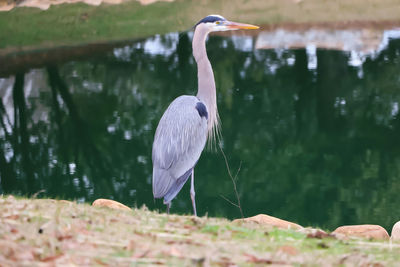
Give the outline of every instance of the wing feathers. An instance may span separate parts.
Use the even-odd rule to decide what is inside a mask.
[[[169,190],[172,186],[175,181],[171,176],[168,171],[160,168],[154,167],[153,168],[153,192],[154,198],[161,198],[165,195],[166,195]]]
[[[191,171],[198,160],[205,145],[207,137],[207,118],[204,116],[200,116],[196,106],[199,101],[195,96],[180,96],[172,102],[163,115],[157,128],[153,145],[152,157],[153,163],[153,193],[155,198],[165,197],[163,202],[168,203],[175,197],[189,177]]]

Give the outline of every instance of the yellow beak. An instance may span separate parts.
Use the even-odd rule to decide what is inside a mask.
[[[229,21],[227,21],[225,25],[227,27],[231,29],[259,29],[259,26],[255,26],[255,25],[241,23]]]

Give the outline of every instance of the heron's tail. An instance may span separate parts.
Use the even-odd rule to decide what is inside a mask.
[[[170,202],[174,199],[188,179],[193,169],[192,167],[181,176],[177,179],[176,179],[170,175],[169,171],[158,167],[153,167],[153,192],[154,198],[160,198],[164,197],[164,205]]]
[[[191,168],[175,181],[167,193],[164,197],[164,204],[166,204],[172,201],[180,191],[192,172],[193,168]]]
[[[175,180],[169,173],[167,170],[161,168],[155,167],[153,169],[153,184],[152,182],[153,190],[153,194],[154,198],[161,198],[165,196],[172,186]]]

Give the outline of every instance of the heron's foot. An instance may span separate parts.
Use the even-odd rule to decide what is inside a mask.
[[[167,211],[167,213],[169,216],[169,212],[171,203],[169,202],[170,203],[166,203]]]

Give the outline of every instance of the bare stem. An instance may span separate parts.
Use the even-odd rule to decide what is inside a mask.
[[[239,208],[242,218],[244,218],[244,216],[241,205],[239,194],[237,190],[237,186],[236,183],[241,167],[242,163],[241,161],[238,169],[235,175],[235,177],[232,176],[229,165],[228,161],[224,152],[221,145],[219,147],[221,151],[225,161],[226,167],[228,171],[228,173],[231,179],[233,184],[234,190],[237,200],[237,204],[234,203],[228,199],[221,195],[222,199],[223,198],[231,204]]]
[[[235,203],[230,200],[224,196],[222,195],[219,196],[221,197],[228,202],[234,206],[237,206],[235,207],[239,208],[238,204]]]
[[[32,197],[33,199],[37,198],[37,196],[41,193],[43,193],[47,191],[44,189],[41,190],[33,194]]]

